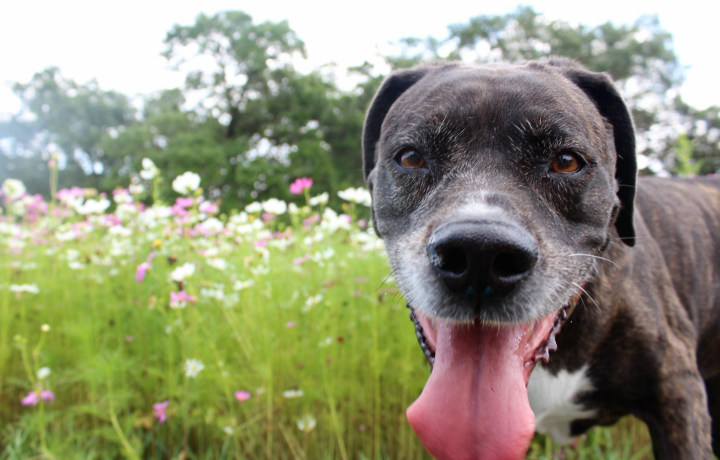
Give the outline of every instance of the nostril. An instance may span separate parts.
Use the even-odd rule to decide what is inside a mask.
[[[533,236],[519,226],[501,221],[466,221],[445,225],[434,231],[426,250],[430,265],[442,282],[452,291],[468,295],[495,296],[507,294],[529,276],[538,259],[538,246]]]
[[[455,247],[451,245],[439,245],[430,249],[430,259],[433,266],[437,269],[452,275],[460,276],[466,272],[468,268],[468,261],[465,253],[463,249],[459,247]]]
[[[533,267],[537,257],[533,252],[529,252],[503,253],[499,254],[495,257],[491,271],[498,279],[502,280],[513,281],[519,278],[525,277]]]
[[[428,256],[432,267],[448,288],[454,291],[463,291],[467,289],[470,284],[470,276],[471,268],[466,252],[462,247],[451,242],[447,243],[433,244],[429,245],[427,249]]]

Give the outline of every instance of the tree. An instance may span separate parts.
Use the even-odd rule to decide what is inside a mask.
[[[702,162],[694,158],[696,156],[694,150],[693,144],[686,134],[682,133],[678,137],[676,145],[675,164],[673,170],[674,174],[682,176],[695,176],[702,170]]]
[[[99,146],[116,167],[104,174],[103,188],[108,191],[115,187],[127,185],[135,173],[141,169],[142,158],[150,158],[159,168],[164,178],[161,197],[168,201],[172,199],[171,182],[173,178],[186,171],[191,170],[201,175],[205,187],[209,189],[209,184],[218,183],[217,176],[221,176],[226,162],[224,128],[213,119],[199,120],[191,112],[185,111],[182,107],[185,101],[181,91],[177,89],[163,91],[158,95],[146,100],[142,116],[138,123],[122,128],[112,135],[105,136]]]
[[[194,108],[198,120],[213,120],[225,128],[225,144],[235,146],[226,150],[227,157],[223,167],[227,172],[223,186],[223,196],[232,200],[287,195],[287,182],[301,175],[312,175],[318,188],[333,189],[337,175],[332,160],[334,147],[327,141],[328,134],[334,142],[339,138],[333,130],[333,113],[337,111],[340,96],[336,86],[316,72],[301,74],[294,69],[292,60],[304,57],[304,44],[285,22],[255,24],[250,16],[242,12],[230,11],[211,16],[199,15],[192,26],[175,25],[167,34],[165,56],[178,68],[192,67],[193,63],[204,62],[204,66],[190,70],[186,79],[186,88],[190,93],[199,92],[203,102]],[[206,155],[204,150],[197,155]]]
[[[242,130],[258,130],[264,120],[245,109],[255,101],[271,99],[275,95],[291,68],[290,60],[297,54],[304,55],[304,44],[289,27],[287,22],[254,24],[250,15],[239,11],[229,11],[210,16],[200,14],[192,26],[175,25],[167,34],[165,40],[167,47],[163,54],[177,68],[191,64],[192,58],[200,56],[207,58],[200,62],[212,61],[213,66],[208,71],[204,68],[189,70],[186,79],[186,88],[203,92],[203,108],[207,109],[207,115],[222,120],[227,126],[226,137],[233,138]]]
[[[400,54],[388,57],[388,62],[395,67],[404,67],[425,61],[443,59],[462,60],[468,62],[519,62],[555,55],[561,55],[573,58],[592,70],[606,72],[612,76],[631,109],[638,134],[638,152],[662,160],[668,169],[673,168],[678,132],[687,132],[698,154],[717,158],[718,152],[717,140],[698,134],[698,126],[713,125],[718,122],[717,109],[703,112],[692,109],[674,96],[683,80],[682,70],[672,46],[672,35],[660,27],[657,17],[648,16],[639,18],[633,25],[615,25],[609,22],[595,27],[572,25],[562,21],[550,20],[529,7],[520,7],[515,12],[502,16],[476,16],[466,24],[449,25],[449,34],[445,40],[408,38],[401,41]],[[719,161],[703,158],[703,171],[710,172],[717,171]]]
[[[0,124],[0,137],[13,139],[11,150],[5,153],[12,161],[19,162],[23,159],[38,162],[43,158],[46,162],[49,153],[53,152],[61,155],[65,164],[61,181],[67,185],[81,185],[99,187],[101,182],[101,174],[115,167],[99,146],[101,141],[106,135],[116,132],[124,126],[134,122],[134,111],[127,97],[115,92],[101,90],[95,81],[83,84],[64,78],[58,68],[49,68],[34,75],[29,83],[15,83],[14,90],[21,100],[23,109],[8,121]]]
[[[685,129],[680,136],[685,137],[686,141],[684,147],[679,137],[677,147],[682,148],[690,149],[692,156],[691,161],[695,162],[699,174],[720,174],[720,107],[715,106],[702,110],[695,109],[680,100],[676,101],[677,114],[680,119],[680,123]]]

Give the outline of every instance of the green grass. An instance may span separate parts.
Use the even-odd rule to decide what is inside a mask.
[[[406,421],[404,411],[420,392],[428,373],[402,299],[392,283],[386,258],[370,233],[331,214],[305,228],[301,219],[323,212],[317,207],[259,225],[259,216],[219,218],[222,231],[198,233],[197,223],[211,222],[193,206],[185,222],[173,216],[150,217],[163,208],[156,206],[142,213],[115,211],[110,217],[42,214],[37,220],[8,216],[0,223],[0,459],[50,458],[65,459],[153,458],[206,459],[231,458],[266,459],[428,459]],[[618,429],[595,429],[572,448],[561,448],[538,435],[528,458],[587,458],[639,459],[650,457],[647,434],[639,423],[626,419]],[[56,400],[27,406],[20,402],[33,389],[52,390]],[[184,308],[169,308],[170,294],[182,288],[196,299]],[[171,272],[186,263],[193,263],[196,271],[180,284],[170,279]],[[186,360],[197,359],[205,366],[195,377],[185,375]],[[164,424],[154,416],[153,404],[169,400]],[[136,281],[136,269],[155,252],[143,281]],[[23,285],[36,285],[39,292],[15,292]],[[240,402],[234,395],[239,391],[249,392],[251,398]],[[52,372],[42,380],[36,376],[41,366]]]

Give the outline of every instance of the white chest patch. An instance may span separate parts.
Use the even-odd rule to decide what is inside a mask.
[[[587,365],[572,373],[562,370],[555,377],[541,366],[536,366],[530,377],[527,389],[531,407],[536,417],[536,429],[538,433],[549,435],[555,442],[566,444],[572,440],[570,425],[573,420],[586,418],[590,418],[594,415],[594,411],[585,409],[575,402],[578,394],[592,390],[592,385],[587,375]]]

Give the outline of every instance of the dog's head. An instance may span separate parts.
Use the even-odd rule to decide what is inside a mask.
[[[523,392],[539,350],[546,352],[561,311],[573,301],[593,271],[597,255],[617,239],[628,245],[634,244],[633,205],[636,170],[632,121],[624,104],[607,76],[589,71],[572,61],[560,58],[518,66],[468,66],[457,64],[440,64],[396,72],[383,83],[368,111],[363,134],[364,173],[373,199],[372,211],[376,231],[384,238],[395,278],[408,303],[414,307],[437,362],[421,399],[407,413],[430,452],[441,457],[449,455],[436,447],[454,436],[456,443],[480,445],[473,454],[499,448],[509,437],[528,436],[532,419],[510,388]],[[500,434],[488,425],[467,431],[440,428],[428,419],[437,408],[463,414],[460,400],[419,402],[452,382],[457,385],[504,387],[471,411],[507,411],[508,400],[520,419]],[[505,366],[507,360],[520,362],[518,379],[504,373],[478,369]],[[466,398],[472,398],[477,388],[467,390]],[[510,457],[521,455],[519,446]],[[478,437],[497,440],[489,444]],[[448,388],[458,396],[462,391]]]

